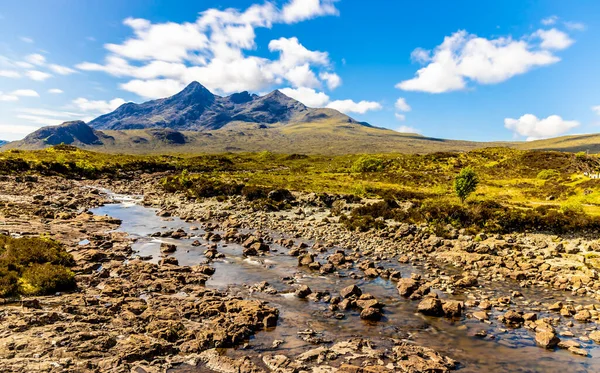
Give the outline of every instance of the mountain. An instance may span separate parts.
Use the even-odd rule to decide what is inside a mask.
[[[25,137],[24,139],[16,143],[20,144],[24,148],[38,148],[48,146],[61,144],[62,143],[85,147],[86,146],[95,146],[102,145],[106,142],[110,142],[113,138],[99,131],[93,129],[82,121],[70,121],[57,126],[51,126],[43,127]]]
[[[0,146],[2,146],[8,143],[8,141],[2,140],[0,140]]]
[[[303,123],[326,119],[334,119],[341,122],[359,123],[353,119],[333,109],[316,109],[310,108],[276,90],[264,96],[259,96],[245,92],[237,93],[224,97],[219,96],[212,93],[198,82],[192,82],[182,91],[170,97],[154,100],[139,104],[131,103],[124,104],[111,113],[103,115],[93,120],[89,124],[92,128],[100,130],[126,130],[156,128],[168,128],[179,131],[203,131],[216,130],[232,123],[254,123],[266,126],[278,124]]]

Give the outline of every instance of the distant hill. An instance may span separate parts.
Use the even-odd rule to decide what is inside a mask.
[[[524,150],[556,150],[570,152],[580,152],[582,151],[592,153],[600,153],[600,134],[586,134],[584,135],[577,135],[565,136],[547,139],[533,141],[520,143],[517,147]]]
[[[70,121],[57,126],[51,126],[43,127],[25,137],[23,140],[14,143],[14,145],[19,145],[24,148],[41,148],[46,146],[57,145],[62,143],[66,144],[70,144],[83,147],[88,146],[94,146],[103,145],[108,141],[113,139],[101,132],[93,130],[92,128],[82,121]],[[13,143],[7,145],[10,147]]]
[[[8,143],[8,141],[2,140],[0,140],[0,146],[4,145]]]
[[[129,103],[124,104],[111,113],[103,115],[93,120],[89,124],[92,128],[102,130],[125,130],[155,128],[169,128],[174,130],[199,131],[216,130],[234,122],[255,123],[265,125],[303,123],[326,119],[350,123],[359,123],[353,119],[333,109],[316,109],[310,108],[276,90],[264,96],[259,96],[246,92],[236,93],[226,97],[216,96],[198,82],[192,82],[182,91],[171,97],[150,101],[141,104]]]

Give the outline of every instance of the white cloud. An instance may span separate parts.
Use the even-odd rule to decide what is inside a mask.
[[[551,16],[541,20],[541,23],[546,26],[553,25],[557,22],[558,18],[558,16],[554,15]]]
[[[13,70],[0,70],[0,77],[11,78],[20,78],[21,76],[22,75],[18,72]]]
[[[417,48],[411,52],[411,60],[419,63],[424,64],[430,61],[431,57],[431,51],[426,50],[422,48]]]
[[[408,105],[405,99],[401,97],[399,98],[398,98],[395,104],[395,108],[401,111],[406,112],[412,111],[410,105]]]
[[[39,93],[34,90],[30,89],[21,89],[11,92],[11,94],[15,96],[26,97],[39,97]]]
[[[68,75],[72,74],[76,72],[77,71],[73,69],[68,67],[55,64],[51,64],[50,66],[49,64],[49,69],[56,73],[60,75]]]
[[[330,102],[327,106],[329,108],[335,109],[342,112],[347,114],[352,113],[356,113],[363,114],[368,111],[372,111],[381,110],[382,108],[381,104],[377,102],[367,101],[354,102],[353,100],[346,99],[348,100],[338,100]]]
[[[596,105],[598,106],[593,106],[591,109],[598,115],[600,115],[600,105]]]
[[[26,75],[31,79],[37,81],[43,81],[51,77],[52,77],[52,75],[41,71],[34,70],[30,70],[26,72]]]
[[[294,23],[319,16],[330,15],[338,15],[339,13],[334,4],[334,0],[293,0],[283,7],[282,14],[283,20],[287,23]]]
[[[120,44],[106,44],[105,48],[109,51],[104,63],[84,62],[75,66],[79,69],[89,71],[100,71],[119,77],[130,77],[132,81],[122,84],[121,88],[152,98],[161,97],[165,94],[174,93],[174,87],[183,87],[195,79],[213,92],[226,94],[245,90],[252,91],[261,91],[273,86],[290,85],[294,87],[318,88],[325,84],[331,89],[338,87],[342,80],[331,69],[329,57],[326,52],[308,50],[294,37],[272,40],[268,45],[268,49],[279,54],[278,58],[271,59],[246,54],[257,49],[255,28],[270,28],[274,23],[291,22],[334,13],[333,1],[303,0],[289,2],[281,11],[270,2],[251,6],[244,11],[211,9],[202,12],[194,23],[153,23],[147,20],[128,18],[123,23],[133,30],[133,35]],[[160,88],[161,83],[167,84],[167,88]],[[151,89],[146,91],[143,86]]]
[[[26,55],[25,60],[26,62],[33,65],[37,65],[40,66],[45,64],[46,60],[46,59],[43,55],[39,54],[31,54],[27,56]]]
[[[49,88],[48,93],[55,94],[60,94],[64,93],[64,91],[60,89],[56,88],[52,88],[54,89],[50,89]]]
[[[400,121],[404,121],[406,118],[407,117],[403,114],[397,113],[395,113],[395,118]]]
[[[506,118],[504,121],[506,128],[512,131],[517,135],[527,137],[527,141],[558,136],[563,134],[580,125],[579,121],[571,121],[563,120],[559,115],[552,115],[544,119],[540,119],[531,114],[525,114],[518,119]]]
[[[1,91],[0,93],[0,101],[7,102],[17,101],[19,100],[18,96],[17,96],[10,94],[3,94]]]
[[[398,127],[396,130],[397,132],[406,133],[414,133],[419,134],[420,132],[421,131],[417,129],[412,127],[403,125],[403,126]]]
[[[301,102],[308,107],[319,108],[325,107],[329,101],[329,96],[322,92],[316,92],[314,89],[302,87],[297,89],[285,88],[279,90],[284,94]]]
[[[63,123],[63,121],[58,119],[44,117],[42,116],[23,114],[18,114],[17,118],[29,121],[29,122],[46,126],[54,126]]]
[[[20,39],[22,41],[26,43],[30,43],[28,44],[34,43],[34,40],[31,38],[25,36],[21,36]]]
[[[40,128],[39,126],[34,126],[11,124],[0,124],[0,139],[5,140],[12,141],[19,140]]]
[[[120,85],[120,88],[127,91],[135,93],[142,97],[153,99],[170,96],[182,90],[184,86],[180,81],[169,79],[157,79],[155,80],[133,80]]]
[[[322,72],[319,76],[321,80],[325,81],[329,90],[333,90],[340,86],[342,83],[342,81],[338,74],[326,72]]]
[[[509,37],[502,37],[495,39],[488,39],[469,34],[465,31],[459,31],[445,38],[442,44],[436,47],[428,61],[428,65],[418,70],[415,78],[397,83],[396,88],[408,91],[420,91],[432,93],[442,93],[466,88],[468,80],[482,84],[493,84],[501,82],[539,66],[544,66],[558,62],[560,59],[549,50],[544,48],[551,46],[555,47],[564,46],[564,40],[560,41],[551,37],[547,38],[545,46],[531,44],[525,40],[515,40]],[[419,51],[418,55],[424,55],[423,51]],[[531,36],[538,36],[537,32]]]
[[[79,98],[73,100],[73,104],[77,107],[82,111],[91,112],[107,113],[114,110],[125,103],[126,101],[120,98],[115,98],[109,101],[97,100],[89,100],[85,98]]]
[[[72,117],[82,117],[86,115],[82,113],[78,113],[63,111],[58,111],[46,109],[38,108],[21,108],[16,110],[21,113],[39,116],[63,118],[65,119],[65,121]]]
[[[582,23],[578,22],[571,22],[567,21],[563,23],[567,29],[577,31],[583,31],[586,29],[586,25]]]
[[[554,28],[548,30],[538,30],[534,35],[542,39],[540,46],[544,49],[562,50],[567,48],[573,44],[574,40],[570,38],[567,34]]]

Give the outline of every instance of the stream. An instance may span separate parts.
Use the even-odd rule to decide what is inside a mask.
[[[297,332],[310,329],[326,340],[342,340],[357,336],[370,339],[379,347],[393,346],[391,338],[407,340],[436,350],[460,362],[459,372],[600,372],[600,348],[590,341],[577,340],[589,353],[588,357],[577,356],[565,350],[546,350],[535,346],[534,333],[523,328],[507,330],[495,319],[499,312],[491,311],[492,326],[466,317],[456,320],[424,316],[416,313],[417,301],[410,301],[399,296],[395,283],[384,279],[354,279],[349,276],[352,272],[359,274],[360,270],[354,268],[325,276],[297,266],[298,258],[287,255],[287,249],[271,243],[271,252],[263,256],[246,258],[242,256],[242,245],[218,242],[218,251],[226,256],[210,263],[217,271],[206,283],[206,287],[224,290],[249,298],[264,300],[279,309],[280,317],[277,327],[256,334],[245,349],[230,349],[225,352],[232,357],[277,352],[291,357],[319,346],[302,340]],[[178,249],[173,255],[181,265],[193,265],[206,262],[204,255],[208,242],[202,238],[204,229],[191,230],[192,226],[200,227],[200,223],[187,223],[178,218],[161,218],[156,215],[157,210],[141,206],[137,197],[110,194],[115,202],[92,210],[93,214],[106,215],[123,220],[118,230],[128,233],[136,241],[132,246],[136,256],[152,256],[151,262],[157,263],[160,258],[160,244],[164,242],[177,244]],[[314,291],[328,292],[335,296],[342,288],[356,283],[365,293],[370,293],[384,304],[384,318],[378,322],[362,321],[357,311],[346,311],[343,319],[339,320],[333,317],[327,303],[299,299],[293,295],[299,285],[307,285]],[[552,303],[558,300],[569,302],[569,293],[520,288],[517,283],[494,283],[482,284],[477,294],[485,293],[495,298],[508,295],[515,289],[523,293],[522,304],[526,307],[528,302]],[[180,228],[193,235],[190,239],[155,238],[150,236],[153,232],[176,230]],[[392,260],[379,264],[401,271],[403,278],[414,272],[421,273],[421,269]],[[248,287],[264,281],[277,290],[277,295],[250,291]],[[571,330],[578,336],[593,324],[580,324],[576,322]],[[484,329],[495,338],[477,338],[474,334]],[[277,350],[272,349],[273,340],[284,340]],[[451,297],[460,300],[468,299],[469,292]],[[543,305],[538,308],[539,317],[548,316]],[[564,322],[557,329],[561,340],[569,340],[560,335]],[[203,245],[196,247],[192,246],[193,240],[199,240]],[[277,232],[270,232],[274,238],[285,237]],[[318,260],[324,262],[325,254],[320,254]],[[440,297],[448,297],[446,293],[439,292]],[[577,298],[585,304],[585,298]]]

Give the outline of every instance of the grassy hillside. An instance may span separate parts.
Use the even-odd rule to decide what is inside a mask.
[[[77,144],[85,149],[113,153],[158,154],[240,152],[253,152],[268,151],[276,153],[326,154],[333,155],[360,153],[429,153],[439,151],[466,151],[483,147],[512,145],[508,143],[486,143],[430,138],[415,134],[399,133],[391,130],[366,126],[360,124],[335,120],[322,120],[309,123],[275,124],[266,126],[253,123],[233,122],[216,131],[188,131],[176,132],[186,139],[183,143],[168,141],[149,130],[101,131],[111,138],[102,138],[102,145],[93,145]],[[6,145],[3,149],[40,149],[48,145],[41,142],[28,143],[16,142]]]
[[[554,150],[574,152],[579,152],[581,151],[595,154],[600,153],[600,134],[588,134],[584,135],[579,135],[565,136],[554,138],[534,141],[521,143],[517,145],[517,148],[527,150],[535,149],[544,150]]]

